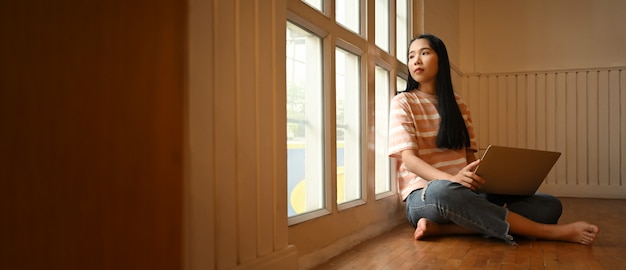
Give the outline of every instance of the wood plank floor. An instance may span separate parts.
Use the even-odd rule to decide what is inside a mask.
[[[480,236],[455,236],[435,237],[420,241],[412,240],[414,228],[407,222],[380,236],[367,241],[319,266],[314,269],[440,269],[626,269],[626,200],[561,198],[564,208],[560,223],[584,220],[599,226],[600,232],[593,246],[570,243],[516,238],[519,246],[511,246],[499,241],[484,238]]]

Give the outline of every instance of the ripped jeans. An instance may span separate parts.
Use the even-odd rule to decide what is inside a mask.
[[[424,188],[413,191],[406,199],[406,213],[410,222],[415,226],[420,218],[426,218],[438,224],[453,223],[471,229],[486,236],[500,239],[514,245],[513,237],[509,234],[509,225],[506,221],[509,210],[536,222],[547,224],[556,224],[562,213],[562,205],[558,199],[550,195],[538,193],[532,196],[497,195],[477,193],[457,183],[447,180],[433,180]]]

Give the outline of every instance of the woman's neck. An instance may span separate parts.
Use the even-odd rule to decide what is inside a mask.
[[[419,88],[418,90],[422,92],[427,93],[432,95],[436,95],[436,89],[434,84],[430,83],[420,83]]]

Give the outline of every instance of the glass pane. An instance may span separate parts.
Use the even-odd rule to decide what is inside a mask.
[[[387,153],[388,135],[389,104],[390,100],[389,83],[389,72],[381,67],[376,66],[375,75],[375,194],[391,191],[390,164],[390,160]]]
[[[389,52],[389,0],[376,0],[375,13],[376,14],[375,21],[375,42],[378,47],[387,52]]]
[[[408,37],[409,22],[408,17],[408,7],[407,0],[397,0],[396,3],[396,56],[399,61],[407,65]]]
[[[360,34],[360,10],[361,12],[360,4],[360,0],[339,0],[335,2],[336,8],[335,13],[337,22],[353,32]]]
[[[301,0],[311,6],[320,11],[323,11],[323,0]]]
[[[320,38],[293,24],[288,22],[286,37],[286,59],[287,113],[288,201],[288,213],[290,217],[300,214],[324,208],[323,147],[323,117],[322,94],[322,43]]]
[[[336,49],[336,125],[337,147],[337,203],[339,204],[355,200],[361,198],[361,149],[360,145],[361,139],[360,125],[361,121],[360,100],[360,78],[359,57],[341,49]]]
[[[406,89],[407,81],[401,77],[397,77],[396,82],[396,93],[400,91],[404,91]]]

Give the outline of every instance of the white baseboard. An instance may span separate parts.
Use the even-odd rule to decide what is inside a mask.
[[[611,186],[603,185],[604,186],[596,185],[591,185],[587,184],[583,185],[561,184],[544,184],[539,188],[539,192],[550,194],[554,196],[561,197],[595,198],[610,199],[626,199],[626,188],[622,185]]]

